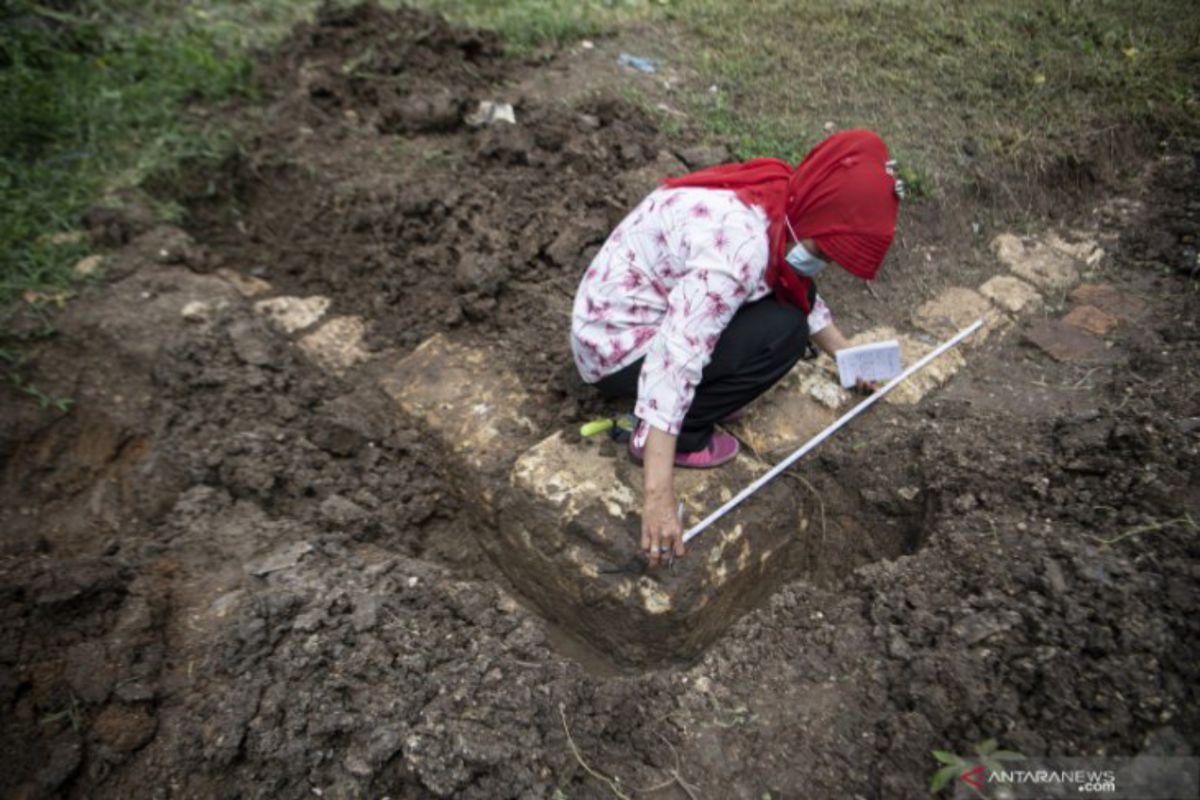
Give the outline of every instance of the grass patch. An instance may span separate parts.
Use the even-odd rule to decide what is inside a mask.
[[[663,28],[667,57],[694,69],[702,78],[683,103],[707,135],[730,144],[739,159],[770,155],[796,162],[832,128],[867,127],[880,131],[899,158],[914,196],[933,196],[974,183],[1001,180],[1016,174],[1043,176],[1059,164],[1088,159],[1091,146],[1104,137],[1134,130],[1170,137],[1200,129],[1200,19],[1191,0],[977,0],[969,3],[926,0],[760,0],[751,4],[709,0],[415,0],[410,4],[443,13],[456,22],[497,30],[518,51],[609,32],[628,22]]]
[[[699,44],[692,57],[701,73],[718,84],[718,93],[697,92],[690,104],[711,134],[733,139],[739,156],[775,155],[795,160],[824,135],[827,121],[838,128],[867,127],[880,131],[926,189],[934,192],[1006,166],[1038,172],[1085,146],[1088,138],[1133,125],[1164,134],[1194,130],[1200,118],[1200,19],[1191,0],[1055,0],[977,0],[968,4],[923,0],[812,0],[802,3],[768,0],[745,6],[712,0],[674,0],[663,9]]]
[[[512,52],[523,55],[543,45],[559,45],[611,31],[617,24],[646,16],[649,11],[665,4],[648,0],[413,0],[410,5],[444,15],[453,22],[495,31],[501,35]]]
[[[111,23],[99,10],[67,14],[19,2],[0,13],[0,102],[6,110],[0,117],[0,302],[6,305],[28,290],[67,285],[71,277],[70,267],[87,249],[78,242],[56,243],[52,236],[77,228],[81,214],[107,192],[138,184],[143,178],[191,158],[218,155],[228,147],[226,134],[200,123],[186,111],[189,106],[212,103],[249,90],[249,62],[243,55],[228,52],[211,33],[187,23],[152,29]]]

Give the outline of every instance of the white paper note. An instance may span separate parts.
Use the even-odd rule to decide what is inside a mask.
[[[841,386],[847,388],[853,387],[859,378],[867,381],[886,381],[898,375],[902,370],[899,342],[895,340],[871,343],[843,349],[836,352],[836,356]]]

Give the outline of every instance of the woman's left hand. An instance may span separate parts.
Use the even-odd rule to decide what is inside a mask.
[[[853,388],[855,392],[868,396],[876,391],[880,388],[880,381],[869,381],[860,377],[856,382]]]

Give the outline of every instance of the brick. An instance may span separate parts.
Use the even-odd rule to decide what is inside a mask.
[[[1120,319],[1091,305],[1081,305],[1075,307],[1062,318],[1064,323],[1081,329],[1097,336],[1105,336],[1120,324]]]
[[[361,318],[356,316],[344,316],[331,319],[314,332],[302,338],[299,343],[301,350],[316,363],[324,369],[340,374],[356,364],[366,360],[369,355],[363,342],[365,326]]]
[[[1063,290],[1069,288],[1079,281],[1076,259],[1066,253],[1054,248],[1039,240],[1025,241],[1013,234],[999,234],[992,242],[992,248],[998,259],[1016,275],[1043,290]]]
[[[639,552],[643,473],[621,449],[596,441],[573,441],[559,431],[519,456],[498,504],[497,539],[484,543],[515,588],[548,615],[620,662],[647,663],[697,655],[725,629],[789,576],[787,549],[795,538],[800,520],[799,495],[784,482],[773,482],[688,544],[688,554],[670,569],[612,574],[601,571],[605,566],[626,564]],[[768,467],[745,453],[719,470],[677,470],[675,476],[677,497],[685,504],[685,527],[696,523]]]
[[[290,334],[310,327],[321,319],[330,306],[330,299],[322,296],[312,296],[305,298],[290,296],[281,296],[260,301],[255,304],[255,310],[269,319],[273,324],[284,332]]]
[[[1035,324],[1024,336],[1025,341],[1039,348],[1056,360],[1062,362],[1084,361],[1097,359],[1105,355],[1106,349],[1103,341],[1088,333],[1061,320],[1042,320]]]
[[[1028,283],[1012,275],[999,275],[990,279],[980,286],[979,292],[1005,311],[1014,314],[1038,311],[1043,305],[1043,299],[1037,289]]]
[[[387,372],[379,384],[404,413],[418,420],[441,440],[444,452],[451,454],[461,468],[481,474],[469,480],[471,489],[480,491],[489,504],[494,487],[483,478],[507,470],[516,454],[534,440],[535,426],[520,411],[529,399],[515,375],[484,351],[458,344],[439,334],[427,340]]]
[[[1002,321],[1001,315],[988,299],[974,290],[960,287],[952,287],[946,289],[937,297],[923,304],[914,312],[912,321],[915,327],[940,339],[948,338],[980,318],[984,320],[983,329],[974,335],[964,344],[977,346],[985,340],[988,333]]]
[[[1081,284],[1070,293],[1071,300],[1082,305],[1091,305],[1110,314],[1129,321],[1137,318],[1145,311],[1146,303],[1139,298],[1123,292],[1108,284]]]

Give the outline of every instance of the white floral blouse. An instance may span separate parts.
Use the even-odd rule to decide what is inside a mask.
[[[719,336],[741,304],[765,297],[773,290],[764,282],[768,256],[767,219],[762,209],[743,204],[732,191],[697,188],[659,188],[647,196],[614,230],[585,273],[574,302],[571,343],[576,364],[585,382],[594,383],[645,356],[634,414],[656,428],[677,435]],[[808,318],[810,334],[818,332],[833,320],[819,295]]]

